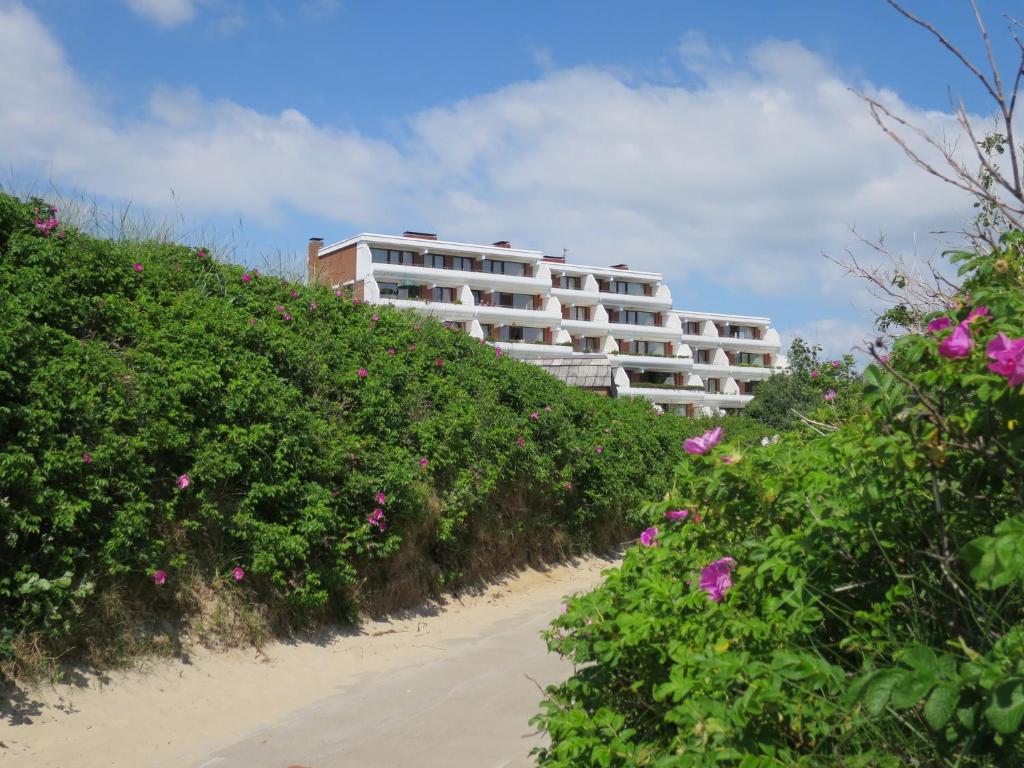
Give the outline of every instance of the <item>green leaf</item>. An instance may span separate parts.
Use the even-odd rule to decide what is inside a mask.
[[[870,714],[877,716],[883,711],[888,703],[894,687],[902,681],[906,674],[905,670],[897,669],[887,669],[876,673],[866,687],[863,697],[866,708]]]
[[[989,706],[985,709],[984,716],[993,729],[1002,734],[1010,734],[1015,733],[1019,730],[1024,719],[1024,679],[1016,678],[1004,682],[993,691]]]
[[[959,697],[959,690],[951,684],[941,684],[932,691],[925,704],[923,712],[924,717],[929,727],[936,731],[941,730],[951,718],[955,710]]]

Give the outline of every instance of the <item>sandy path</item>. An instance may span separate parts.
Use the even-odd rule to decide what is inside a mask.
[[[562,596],[594,587],[612,561],[590,558],[544,571],[527,570],[474,595],[401,618],[364,622],[357,632],[271,645],[262,651],[194,652],[189,663],[159,662],[142,671],[112,673],[105,683],[93,677],[80,686],[62,685],[29,692],[36,705],[24,708],[28,722],[0,721],[0,764],[5,768],[141,768],[287,766],[293,763],[319,768],[349,765],[403,765],[405,754],[418,765],[528,765],[525,757],[533,743],[527,722],[541,696],[526,674],[544,683],[566,674],[565,663],[547,653],[537,634],[557,612]],[[452,750],[447,762],[429,763],[427,756],[447,747]],[[435,738],[434,749],[423,740]]]

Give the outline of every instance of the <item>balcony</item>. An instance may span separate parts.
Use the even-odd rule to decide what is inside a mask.
[[[549,311],[542,309],[518,309],[510,307],[477,305],[471,308],[481,323],[488,324],[509,324],[557,326],[562,320],[560,311]]]
[[[705,405],[724,408],[741,408],[746,406],[750,401],[754,399],[753,395],[711,393],[705,393],[703,401]]]
[[[401,264],[391,264],[375,262],[372,266],[372,274],[375,279],[406,280],[431,283],[437,285],[453,286],[468,285],[472,288],[483,289],[505,289],[512,293],[516,289],[533,294],[548,294],[550,290],[550,277],[541,276],[537,277],[515,276],[484,272],[457,270]]]
[[[593,306],[601,302],[601,298],[605,295],[594,291],[581,290],[557,288],[551,288],[550,294],[569,304]]]
[[[406,309],[443,320],[454,320],[463,321],[472,320],[476,315],[477,307],[467,304],[446,303],[412,299],[381,298],[374,303],[391,305],[399,309]]]
[[[572,347],[568,345],[561,345],[532,342],[492,341],[490,343],[506,352],[510,356],[516,358],[561,357],[571,357],[573,353]]]
[[[772,373],[772,369],[764,367],[733,365],[719,365],[703,363],[693,363],[693,373],[703,377],[710,376],[714,378],[727,376],[744,380],[761,380],[769,378]]]
[[[704,391],[678,388],[667,388],[636,386],[617,388],[617,396],[629,396],[642,397],[648,400],[660,403],[677,404],[692,404],[705,403],[708,396]]]
[[[672,301],[671,296],[666,297],[600,292],[600,303],[606,306],[621,307],[627,307],[648,310],[666,311],[672,309]]]
[[[636,338],[648,340],[660,340],[676,342],[680,339],[679,329],[653,325],[636,325],[623,323],[609,322],[609,333],[617,338]]]
[[[561,328],[575,335],[596,336],[608,335],[610,332],[610,325],[607,321],[583,320],[561,319]]]
[[[689,372],[694,366],[691,358],[668,356],[653,356],[624,353],[610,353],[609,360],[616,366],[673,372],[678,371]]]

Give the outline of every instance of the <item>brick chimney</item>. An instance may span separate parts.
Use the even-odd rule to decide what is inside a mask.
[[[492,245],[496,247],[505,248],[511,248],[510,242],[506,240],[500,240],[493,243]]]
[[[309,239],[308,245],[307,266],[307,275],[310,280],[315,279],[317,270],[319,249],[323,246],[323,238],[319,237],[314,237]]]
[[[409,238],[437,241],[438,238],[436,233],[428,233],[407,230],[403,232],[403,236]]]
[[[629,264],[619,263],[621,264],[615,264],[611,265],[611,269],[625,270],[629,270]]]

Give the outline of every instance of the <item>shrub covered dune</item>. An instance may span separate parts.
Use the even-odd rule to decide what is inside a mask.
[[[528,558],[564,554],[636,534],[640,501],[665,493],[684,438],[702,426],[675,416],[658,417],[646,402],[609,399],[566,387],[539,368],[500,357],[495,349],[437,323],[382,307],[362,306],[323,287],[300,285],[219,262],[206,250],[164,243],[103,241],[64,226],[45,203],[0,195],[0,654],[8,668],[72,651],[108,659],[172,637],[186,619],[200,632],[248,637],[266,630],[395,606]]]
[[[579,672],[550,690],[538,722],[553,739],[537,756],[543,766],[733,766],[740,768],[807,766],[1023,766],[1024,713],[1024,235],[1014,231],[990,252],[956,254],[964,283],[948,312],[930,317],[927,333],[904,335],[887,354],[882,342],[873,346],[875,362],[864,374],[864,393],[855,404],[836,402],[857,392],[837,384],[813,416],[839,426],[830,434],[791,432],[742,452],[710,441],[694,444],[675,469],[672,491],[646,508],[648,529],[599,589],[573,600],[548,637],[550,646],[575,661]],[[813,368],[789,374],[812,378]]]

